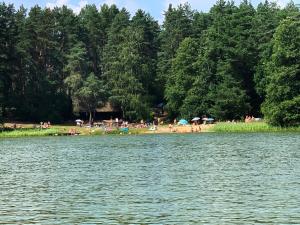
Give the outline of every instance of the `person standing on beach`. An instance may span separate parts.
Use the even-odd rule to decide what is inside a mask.
[[[170,122],[169,127],[170,132],[173,132],[173,126]]]

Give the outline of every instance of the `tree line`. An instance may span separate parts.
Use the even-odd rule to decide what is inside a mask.
[[[108,102],[121,111],[124,118],[132,121],[151,118],[153,109],[159,104],[164,103],[170,119],[181,117],[189,119],[195,116],[208,115],[220,120],[242,119],[245,115],[263,116],[271,125],[292,126],[300,125],[300,10],[291,2],[284,8],[267,1],[261,3],[255,8],[246,0],[242,1],[238,6],[231,2],[218,0],[208,13],[193,10],[188,3],[177,7],[170,6],[165,12],[163,24],[159,25],[157,21],[146,12],[138,10],[132,17],[125,8],[120,9],[115,5],[102,5],[99,10],[95,5],[86,5],[78,15],[65,6],[52,9],[34,6],[29,11],[22,6],[17,10],[12,4],[0,3],[0,120],[4,118],[27,121],[42,121],[46,120],[57,122],[68,120],[80,111],[89,112],[91,117],[96,108],[104,105]]]

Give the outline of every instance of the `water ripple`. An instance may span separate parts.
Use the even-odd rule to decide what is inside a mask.
[[[9,139],[0,141],[0,224],[146,224],[254,224],[258,223],[273,224],[300,224],[300,208],[299,204],[300,194],[300,140],[298,134],[214,134],[176,135],[96,137],[74,137]]]

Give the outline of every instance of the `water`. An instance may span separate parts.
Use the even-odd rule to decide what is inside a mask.
[[[179,135],[169,135],[84,137],[0,139],[0,224],[141,224],[300,224],[300,143],[299,134],[213,134]]]

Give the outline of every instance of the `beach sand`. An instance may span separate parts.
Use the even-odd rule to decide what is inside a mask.
[[[185,125],[181,126],[173,126],[173,128],[171,129],[167,126],[159,126],[158,125],[157,130],[153,131],[148,130],[146,133],[155,133],[159,134],[168,133],[199,133],[199,131],[195,126],[189,125]],[[207,125],[203,125],[203,124],[199,126],[201,128],[200,132],[210,132],[208,131],[212,128],[213,124]]]
[[[200,132],[198,126],[186,125],[179,126],[179,125],[174,126],[171,130],[168,125],[159,125],[155,131],[149,130],[149,128],[129,128],[129,134],[159,134],[182,133],[193,133],[210,132],[211,128],[215,125],[200,125]],[[102,132],[101,132],[100,128],[93,128],[81,127],[69,125],[52,125],[51,127],[52,129],[56,129],[58,134],[63,135],[68,134],[68,132],[72,129],[76,130],[80,135],[86,136],[100,134],[104,133]],[[16,123],[16,130],[23,131],[25,133],[27,132],[26,129],[35,128],[38,132],[39,128],[39,124],[25,123],[20,122],[22,123]],[[13,128],[14,123],[6,123],[5,127]],[[25,130],[24,130],[21,128],[25,128]],[[22,136],[22,133],[19,135]],[[113,132],[115,129],[114,127]]]

